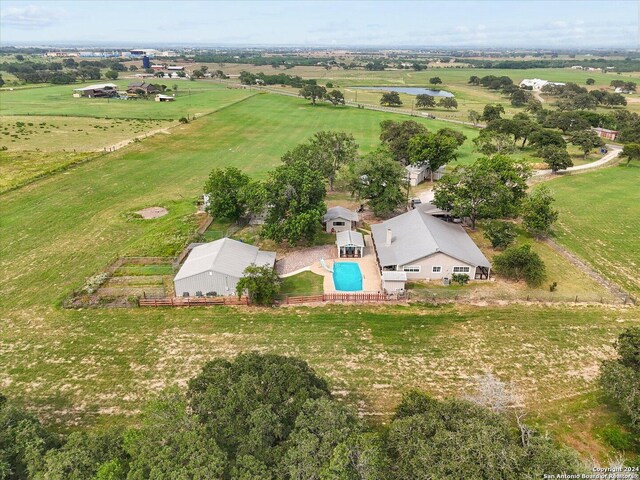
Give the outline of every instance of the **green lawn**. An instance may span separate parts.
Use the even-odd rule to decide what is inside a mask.
[[[16,90],[10,91],[6,90],[0,91],[0,115],[44,115],[107,118],[127,118],[176,120],[185,115],[203,115],[251,95],[256,92],[242,89],[232,89],[218,83],[178,81],[159,81],[170,88],[174,85],[178,85],[175,102],[156,102],[152,100],[120,100],[96,98],[76,98],[72,97],[73,89],[97,82],[90,83]],[[127,84],[136,80],[118,80],[114,82],[125,89]]]
[[[306,271],[283,279],[280,293],[283,295],[317,295],[323,293],[323,277],[314,273]]]
[[[557,229],[557,240],[590,264],[603,275],[611,279],[636,296],[640,293],[640,226],[640,168],[637,164],[628,167],[622,166],[603,169],[588,173],[560,178],[548,183],[557,198],[556,205],[560,213]]]

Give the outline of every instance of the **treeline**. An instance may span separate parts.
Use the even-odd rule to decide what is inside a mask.
[[[27,83],[43,83],[66,84],[74,83],[78,80],[96,80],[101,78],[101,68],[108,68],[112,71],[126,71],[125,65],[119,61],[109,60],[83,60],[77,63],[72,57],[59,62],[38,62],[28,61],[6,62],[0,63],[0,71],[11,73],[21,81]]]
[[[240,355],[233,361],[218,359],[206,363],[198,375],[191,379],[185,393],[175,389],[167,390],[145,407],[140,425],[132,428],[115,427],[93,432],[79,431],[66,435],[55,435],[32,416],[17,408],[3,398],[0,407],[0,474],[7,479],[70,479],[119,480],[196,478],[281,480],[324,479],[400,480],[424,478],[445,478],[452,479],[541,478],[545,475],[580,474],[588,472],[575,453],[523,423],[521,415],[514,415],[505,384],[491,376],[484,377],[477,391],[466,400],[454,399],[439,401],[419,392],[407,393],[396,409],[391,422],[381,431],[366,424],[353,409],[333,397],[326,380],[320,377],[303,361],[297,358],[250,353]]]
[[[582,60],[570,59],[566,60],[556,59],[516,60],[472,60],[473,64],[475,68],[491,69],[524,69],[547,68],[567,68],[576,65],[580,65],[586,67],[599,68],[614,67],[615,72],[631,72],[640,70],[640,59],[631,58],[623,59],[613,59],[599,58],[597,59]],[[469,62],[469,59],[458,58],[457,61],[464,62]]]
[[[301,88],[305,85],[315,85],[318,83],[313,79],[306,80],[299,76],[293,76],[282,73],[270,75],[262,73],[253,74],[243,70],[240,74],[240,80],[242,84],[251,85],[255,85],[257,82],[265,85],[285,85],[297,88]]]
[[[244,52],[230,52],[222,54],[207,53],[205,54],[198,54],[194,56],[195,63],[236,63],[249,64],[257,66],[263,66],[268,65],[292,67],[295,66],[311,66],[335,62],[335,58],[331,57],[302,57],[293,55],[279,56],[265,56]]]

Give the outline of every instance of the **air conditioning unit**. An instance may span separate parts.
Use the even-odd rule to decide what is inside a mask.
[[[444,277],[442,281],[444,286],[448,286],[450,285],[450,281],[448,277]]]

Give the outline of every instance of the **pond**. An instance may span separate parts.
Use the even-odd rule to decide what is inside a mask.
[[[454,97],[453,93],[443,90],[437,90],[420,87],[385,86],[361,86],[353,87],[346,87],[348,88],[362,90],[379,90],[388,92],[395,91],[399,93],[403,93],[411,95],[416,95],[425,94],[436,97]]]

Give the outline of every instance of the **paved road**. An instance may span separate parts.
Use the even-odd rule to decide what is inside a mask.
[[[621,147],[607,144],[606,146],[609,151],[600,160],[577,166],[571,167],[561,172],[577,172],[597,168],[602,166],[614,160],[621,153],[622,149]],[[548,175],[552,174],[551,169],[545,169],[543,170],[536,170],[533,175],[534,177]]]

